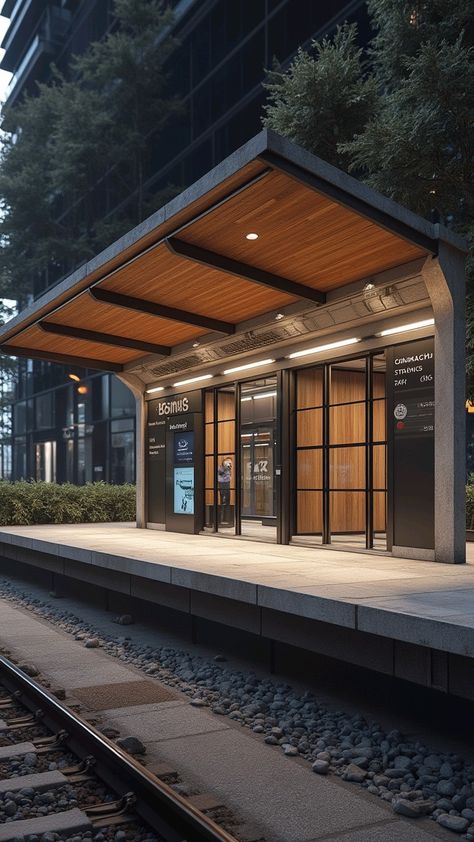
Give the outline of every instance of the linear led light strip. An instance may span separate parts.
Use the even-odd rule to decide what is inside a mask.
[[[408,325],[404,325],[383,330],[376,335],[380,336],[387,336],[396,334],[429,326],[434,325],[434,318],[429,318],[431,319],[422,320]]]
[[[287,355],[287,359],[294,359],[331,350],[356,344],[360,342],[360,338],[354,337],[342,340],[291,353]],[[434,325],[434,317],[416,322],[386,329],[375,334],[380,337],[385,336],[394,335]],[[266,359],[266,360],[250,363],[224,370],[224,375],[254,368],[264,365],[268,365],[274,363],[275,359]],[[209,374],[205,374],[173,383],[172,386],[175,387],[210,379],[215,375]],[[276,391],[242,398],[242,402],[276,395]],[[165,387],[160,386],[145,390],[149,394],[164,390]]]

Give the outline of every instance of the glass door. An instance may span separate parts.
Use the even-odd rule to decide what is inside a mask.
[[[273,480],[274,476],[275,452],[275,432],[274,425],[246,428],[246,432],[241,432],[241,463],[242,479],[241,518],[270,518],[275,517],[275,485]]]
[[[275,375],[241,384],[240,404],[240,530],[242,535],[275,542],[277,537],[276,464],[277,437],[276,432],[277,383]]]

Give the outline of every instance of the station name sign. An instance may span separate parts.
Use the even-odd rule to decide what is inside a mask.
[[[158,424],[174,416],[196,412],[200,412],[202,407],[202,399],[200,391],[194,391],[181,395],[175,395],[155,399],[148,402],[148,424]]]
[[[166,416],[187,413],[189,410],[189,400],[186,396],[181,398],[175,399],[168,401],[162,401],[158,403],[157,410],[158,416]]]

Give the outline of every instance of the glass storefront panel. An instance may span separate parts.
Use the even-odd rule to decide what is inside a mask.
[[[129,430],[121,432],[111,432],[111,481],[116,484],[133,483],[135,474],[135,437],[134,432]]]
[[[351,546],[384,549],[386,544],[387,450],[385,372],[385,353],[381,353],[332,364],[328,363],[296,371],[295,376],[295,491],[294,536],[305,536],[306,542],[345,544]]]
[[[35,444],[35,477],[37,481],[56,482],[56,441],[48,441]]]

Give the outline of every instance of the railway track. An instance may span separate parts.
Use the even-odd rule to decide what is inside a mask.
[[[235,842],[235,838],[136,761],[4,657],[0,656],[0,769],[10,769],[10,774],[0,776],[0,801],[3,811],[0,816],[0,842],[36,838],[39,842],[44,834],[51,834],[51,838],[69,839],[82,836],[92,839],[102,832],[104,840],[114,839],[117,831],[124,827],[124,839],[156,839],[160,842]],[[21,803],[21,793],[27,792],[31,801],[35,794],[63,787],[89,788],[91,792],[102,792],[104,784],[110,795],[105,800],[86,798],[86,803],[25,819],[23,809],[17,819],[12,808],[6,811],[5,798],[10,799],[9,804]],[[16,758],[32,757],[32,774],[15,775]],[[62,769],[54,760],[63,756]],[[58,768],[49,771],[50,764]],[[134,827],[140,828],[134,837]],[[64,766],[64,757],[70,761]]]

